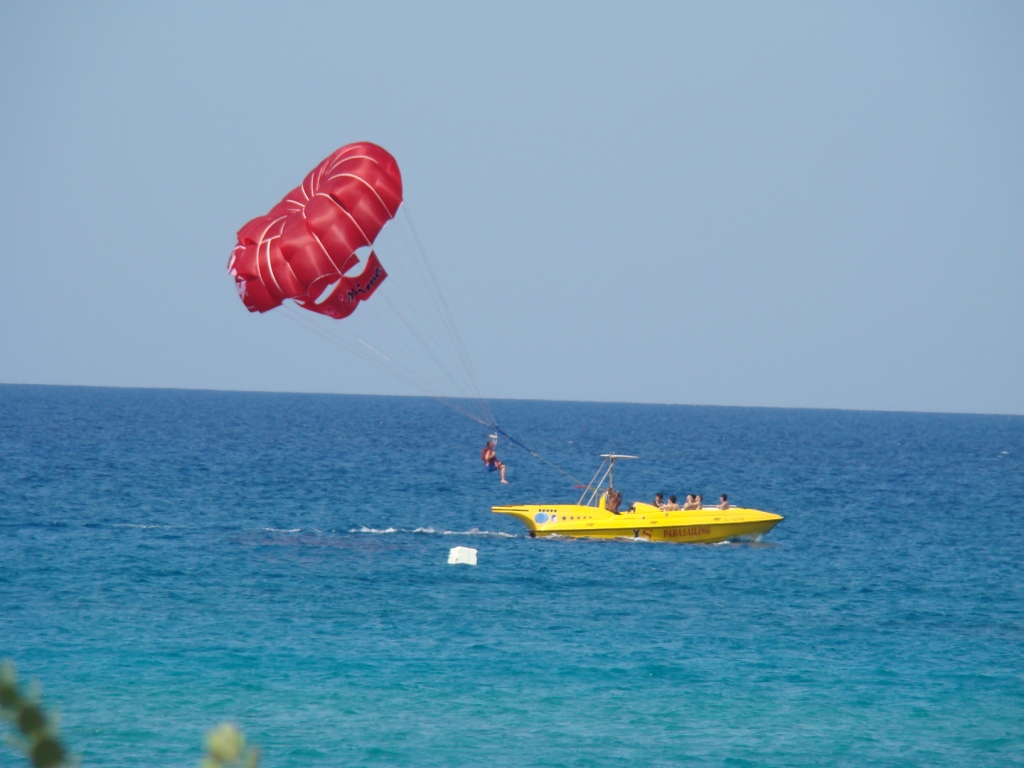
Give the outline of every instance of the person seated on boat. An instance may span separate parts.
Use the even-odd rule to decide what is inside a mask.
[[[680,509],[685,510],[692,510],[695,508],[694,503],[694,498],[695,498],[693,494],[687,494],[686,500]]]
[[[730,508],[728,501],[728,495],[724,493],[720,495],[720,503],[717,507],[722,510],[726,510]]]
[[[695,504],[694,508],[698,510],[703,509],[703,496],[699,494],[695,496]]]
[[[667,504],[662,505],[661,508],[666,511],[677,511],[681,509],[678,503],[675,495],[671,495]]]
[[[487,441],[485,448],[481,451],[481,457],[488,472],[500,471],[500,475],[501,483],[508,484],[506,477],[506,465],[496,458],[495,446],[492,441]]]
[[[653,505],[654,506],[660,509],[664,509],[664,500],[663,502],[664,497],[662,493],[656,493],[654,498]]]
[[[605,509],[613,514],[619,514],[618,511],[622,501],[622,492],[611,488],[609,488],[606,494],[605,501]]]

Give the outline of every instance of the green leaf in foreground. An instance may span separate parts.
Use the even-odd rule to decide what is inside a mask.
[[[58,768],[62,766],[71,765],[67,751],[58,737],[57,728],[45,711],[39,701],[22,693],[17,680],[16,670],[10,661],[0,664],[0,716],[14,725],[20,737],[12,740],[15,746],[22,748],[33,768]]]

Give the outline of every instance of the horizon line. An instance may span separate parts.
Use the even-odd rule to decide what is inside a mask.
[[[646,401],[582,400],[551,398],[509,397],[484,398],[488,402],[523,402],[585,404],[638,405],[695,408],[722,408],[778,410],[834,411],[860,413],[916,414],[927,415],[1024,417],[1024,413],[1011,413],[988,411],[938,411],[903,409],[857,408],[833,406],[798,406],[679,403]],[[331,392],[276,390],[246,390],[209,387],[137,386],[125,385],[65,384],[19,382],[0,382],[0,387],[77,388],[188,392],[212,392],[230,394],[268,394],[355,397],[412,398],[442,402],[446,400],[471,400],[475,398],[416,394],[393,394],[354,392]]]

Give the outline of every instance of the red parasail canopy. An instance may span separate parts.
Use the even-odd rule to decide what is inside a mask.
[[[237,243],[228,262],[228,270],[235,279],[239,296],[251,312],[266,312],[289,298],[306,309],[340,319],[351,315],[360,301],[368,299],[388,275],[372,250],[360,275],[347,275],[360,261],[355,252],[358,248],[371,246],[384,225],[395,216],[402,201],[402,181],[397,163],[386,150],[370,142],[348,144],[330,155],[307,175],[304,181],[266,214],[250,221],[237,232]]]

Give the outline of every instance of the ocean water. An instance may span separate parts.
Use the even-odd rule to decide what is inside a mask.
[[[643,542],[529,539],[515,521],[489,513],[491,504],[575,500],[574,481],[504,441],[498,453],[509,465],[509,487],[480,468],[481,429],[430,399],[15,386],[0,386],[0,656],[14,659],[22,679],[38,681],[46,703],[61,714],[63,736],[85,766],[195,766],[206,730],[224,720],[238,722],[269,768],[309,766],[1024,766],[1024,417],[505,401],[491,403],[505,429],[571,475],[588,481],[603,451],[638,454],[616,476],[628,499],[695,492],[781,513],[787,519],[758,542],[702,546]],[[479,550],[477,567],[446,565],[448,549],[462,544]],[[0,766],[22,765],[20,758],[0,743]]]

